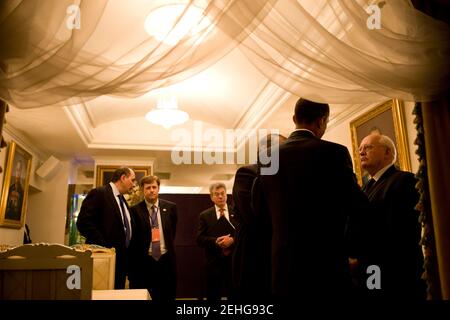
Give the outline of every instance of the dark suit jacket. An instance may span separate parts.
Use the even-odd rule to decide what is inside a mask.
[[[197,236],[197,241],[198,245],[204,248],[206,256],[207,262],[207,266],[213,267],[219,263],[220,265],[220,258],[223,257],[222,250],[219,246],[218,247],[215,243],[217,236],[212,235],[213,230],[218,220],[216,214],[215,207],[212,207],[200,213],[199,220],[199,226]],[[238,222],[234,217],[234,213],[231,207],[232,206],[228,206],[230,222],[236,227]],[[235,233],[230,236],[234,237]],[[234,247],[234,244],[231,246]]]
[[[423,257],[419,243],[420,239],[420,223],[418,222],[419,212],[414,209],[419,199],[419,194],[415,187],[417,181],[412,173],[397,170],[394,166],[391,166],[370,189],[368,196],[372,209],[370,238],[371,240],[369,264],[375,264],[381,267],[381,287],[386,295],[398,298],[424,298],[424,284],[420,279],[422,271]]]
[[[125,284],[125,279],[128,272],[128,265],[126,243],[125,245],[126,237],[121,212],[118,204],[114,196],[111,186],[109,185],[96,188],[91,190],[83,202],[81,208],[77,221],[77,227],[79,231],[86,239],[86,243],[99,245],[110,248],[114,247],[116,251],[115,288],[118,289],[124,288]],[[131,214],[127,204],[126,205],[132,219]]]
[[[271,235],[270,216],[267,208],[261,205],[261,199],[258,199],[260,183],[258,176],[258,166],[256,164],[240,167],[236,173],[233,188],[233,195],[235,216],[239,222],[236,234],[232,265],[233,285],[239,298],[246,299],[266,298],[270,296],[271,289],[271,269],[270,265],[271,257]]]
[[[130,209],[133,216],[132,222],[134,220],[133,229],[133,236],[131,240],[130,247],[132,262],[130,266],[130,278],[139,277],[145,271],[140,268],[144,265],[143,260],[148,254],[151,242],[151,229],[148,210],[144,199]],[[167,250],[166,254],[169,255],[171,263],[172,271],[176,272],[176,259],[174,242],[176,234],[177,219],[178,219],[176,204],[172,202],[161,199],[159,199],[159,206],[162,226],[165,244]]]
[[[121,214],[119,206],[114,196],[111,186],[109,184],[91,190],[83,201],[77,221],[77,227],[79,231],[86,239],[86,243],[99,245],[110,248],[115,247],[117,254],[125,250],[125,233]],[[128,211],[130,211],[127,204]]]
[[[279,148],[279,171],[274,175],[261,175],[262,194],[270,211],[272,223],[272,290],[275,295],[281,297],[293,297],[304,294],[307,298],[341,296],[349,291],[350,281],[348,262],[349,249],[346,237],[346,230],[349,219],[354,226],[357,220],[368,208],[367,198],[357,185],[348,151],[344,146],[319,139],[307,131],[294,131]],[[355,238],[350,243],[359,243]]]

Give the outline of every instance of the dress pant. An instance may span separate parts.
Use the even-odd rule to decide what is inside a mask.
[[[148,255],[145,260],[145,266],[144,283],[151,296],[152,300],[159,301],[171,301],[175,300],[176,294],[176,285],[177,281],[176,276],[176,267],[170,255],[166,253],[161,256],[159,260],[155,260],[152,256]]]
[[[208,263],[207,262],[206,271],[207,290],[206,292],[207,300],[213,302],[220,301],[221,297],[225,297],[229,300],[233,299],[232,294],[232,285],[231,262],[231,255],[227,256],[223,256]]]
[[[123,289],[125,288],[126,278],[128,271],[128,261],[127,254],[128,254],[126,250],[117,250],[116,248],[116,254],[115,275],[115,282],[114,289]]]

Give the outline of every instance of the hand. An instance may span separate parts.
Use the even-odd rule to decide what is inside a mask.
[[[227,248],[231,246],[234,242],[234,240],[229,234],[224,236],[219,237],[216,239],[216,243],[219,247],[223,248]]]
[[[359,262],[358,259],[354,258],[348,258],[348,261],[350,269],[352,273],[356,271],[359,266]]]

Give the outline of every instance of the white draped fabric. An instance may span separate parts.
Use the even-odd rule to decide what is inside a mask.
[[[292,93],[312,100],[333,103],[357,103],[383,101],[390,97],[411,101],[427,101],[436,99],[448,92],[449,74],[450,31],[447,25],[417,11],[405,0],[386,1],[380,9],[381,28],[369,29],[366,23],[372,14],[365,12],[374,1],[360,0],[229,0],[177,0],[78,0],[2,0],[0,6],[0,97],[18,108],[30,108],[51,105],[68,105],[79,99],[91,99],[105,94],[128,97],[135,97],[154,89],[170,85],[187,78],[209,67],[237,46],[258,70],[274,83]],[[184,5],[167,34],[166,40],[159,40],[145,32],[144,23],[149,14],[174,3]],[[191,14],[191,7],[201,12],[189,26],[184,25],[184,17]],[[185,28],[178,40],[167,42],[168,37],[179,31],[179,25]],[[70,6],[75,4],[79,7],[79,20]]]

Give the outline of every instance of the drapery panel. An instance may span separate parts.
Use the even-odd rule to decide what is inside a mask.
[[[30,108],[51,105],[68,105],[79,99],[88,100],[105,94],[127,97],[134,97],[188,78],[212,65],[236,47],[243,51],[253,65],[270,80],[285,90],[312,100],[334,103],[353,103],[372,102],[395,98],[412,101],[427,101],[436,99],[448,91],[450,39],[449,26],[414,9],[404,0],[386,1],[379,5],[380,28],[368,28],[368,19],[373,19],[374,1],[358,0],[327,1],[323,0],[237,0],[233,1],[215,0],[177,0],[98,0],[94,1],[52,0],[3,0],[0,5],[0,97],[19,108]],[[147,16],[171,5],[182,10],[175,15],[172,27],[160,38],[147,34],[144,27]],[[181,26],[181,35],[173,41],[167,41],[172,35],[180,33]]]

